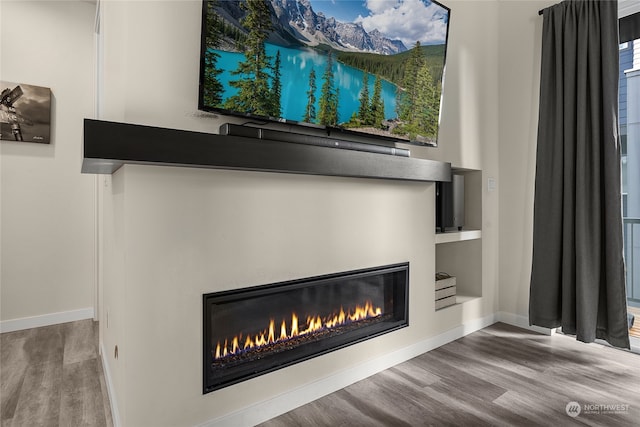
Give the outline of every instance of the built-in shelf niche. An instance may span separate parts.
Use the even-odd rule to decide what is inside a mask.
[[[461,231],[449,231],[445,233],[435,233],[435,240],[436,246],[435,250],[436,256],[435,262],[436,272],[445,272],[456,277],[456,304],[439,309],[438,311],[450,309],[475,299],[482,297],[482,207],[483,185],[482,171],[457,168],[452,168],[453,173],[464,175],[465,181],[464,187],[465,191],[464,197],[465,205],[465,225]]]
[[[460,231],[455,231],[443,233],[436,233],[435,243],[438,244],[457,242],[471,240],[481,239],[482,234],[481,230],[464,230]]]

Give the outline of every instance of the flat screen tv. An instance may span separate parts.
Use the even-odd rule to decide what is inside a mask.
[[[425,145],[436,145],[437,141],[450,12],[448,8],[434,0],[203,0],[200,68],[199,110],[263,120],[298,124],[331,130],[335,129]]]

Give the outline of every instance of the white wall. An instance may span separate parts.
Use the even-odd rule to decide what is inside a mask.
[[[116,215],[121,221],[125,279],[117,299],[104,298],[113,321],[117,322],[115,308],[119,309],[123,328],[105,330],[107,354],[111,355],[111,341],[119,346],[120,358],[109,360],[119,377],[118,404],[124,425],[194,425],[313,382],[339,371],[356,367],[363,362],[409,345],[457,324],[438,324],[433,312],[433,273],[433,233],[432,184],[385,182],[356,179],[287,175],[138,166],[125,168],[114,175],[114,187],[121,188],[122,204]],[[225,290],[403,261],[410,261],[411,327],[207,395],[201,396],[202,293]],[[398,221],[406,221],[407,226],[398,226]]]
[[[82,118],[92,116],[94,111],[93,76],[95,5],[88,2],[74,1],[0,1],[0,80],[50,87],[52,91],[52,141],[50,145],[0,141],[1,261],[0,288],[1,311],[0,318],[4,330],[23,325],[18,319],[36,316],[48,323],[61,319],[52,313],[69,312],[76,316],[93,316],[95,271],[94,252],[94,215],[95,177],[81,174]]]
[[[500,91],[499,105],[500,121],[500,174],[501,178],[500,209],[500,311],[528,318],[528,305],[532,242],[533,200],[538,111],[542,18],[537,11],[556,2],[526,1],[503,1],[500,5],[499,69]]]
[[[436,313],[433,308],[434,242],[433,185],[370,180],[128,165],[112,176],[100,178],[103,223],[104,291],[101,314],[102,341],[120,418],[125,425],[191,425],[217,418],[354,368],[366,362],[494,314],[497,309],[498,192],[486,194],[483,211],[483,298]],[[206,395],[201,396],[201,293],[399,262],[411,261],[411,327]],[[215,132],[223,119],[196,113],[201,5],[199,1],[103,2],[102,26],[104,65],[99,118],[167,127]],[[498,2],[449,1],[452,13],[442,130],[439,149],[412,149],[412,155],[451,161],[458,167],[483,169],[488,176],[498,177]],[[116,344],[119,350],[118,360],[113,356]]]

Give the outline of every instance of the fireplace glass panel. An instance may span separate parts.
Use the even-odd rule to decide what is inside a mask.
[[[408,325],[408,263],[374,268],[204,295],[204,393],[212,391],[397,329]]]

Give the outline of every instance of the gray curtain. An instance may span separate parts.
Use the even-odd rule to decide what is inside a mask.
[[[530,289],[529,324],[550,328],[562,327],[563,332],[576,335],[578,340],[586,342],[602,339],[617,347],[629,348],[627,323],[621,204],[620,149],[618,130],[618,81],[619,75],[617,1],[574,1],[568,0],[544,10],[540,101],[534,207],[533,259]]]

